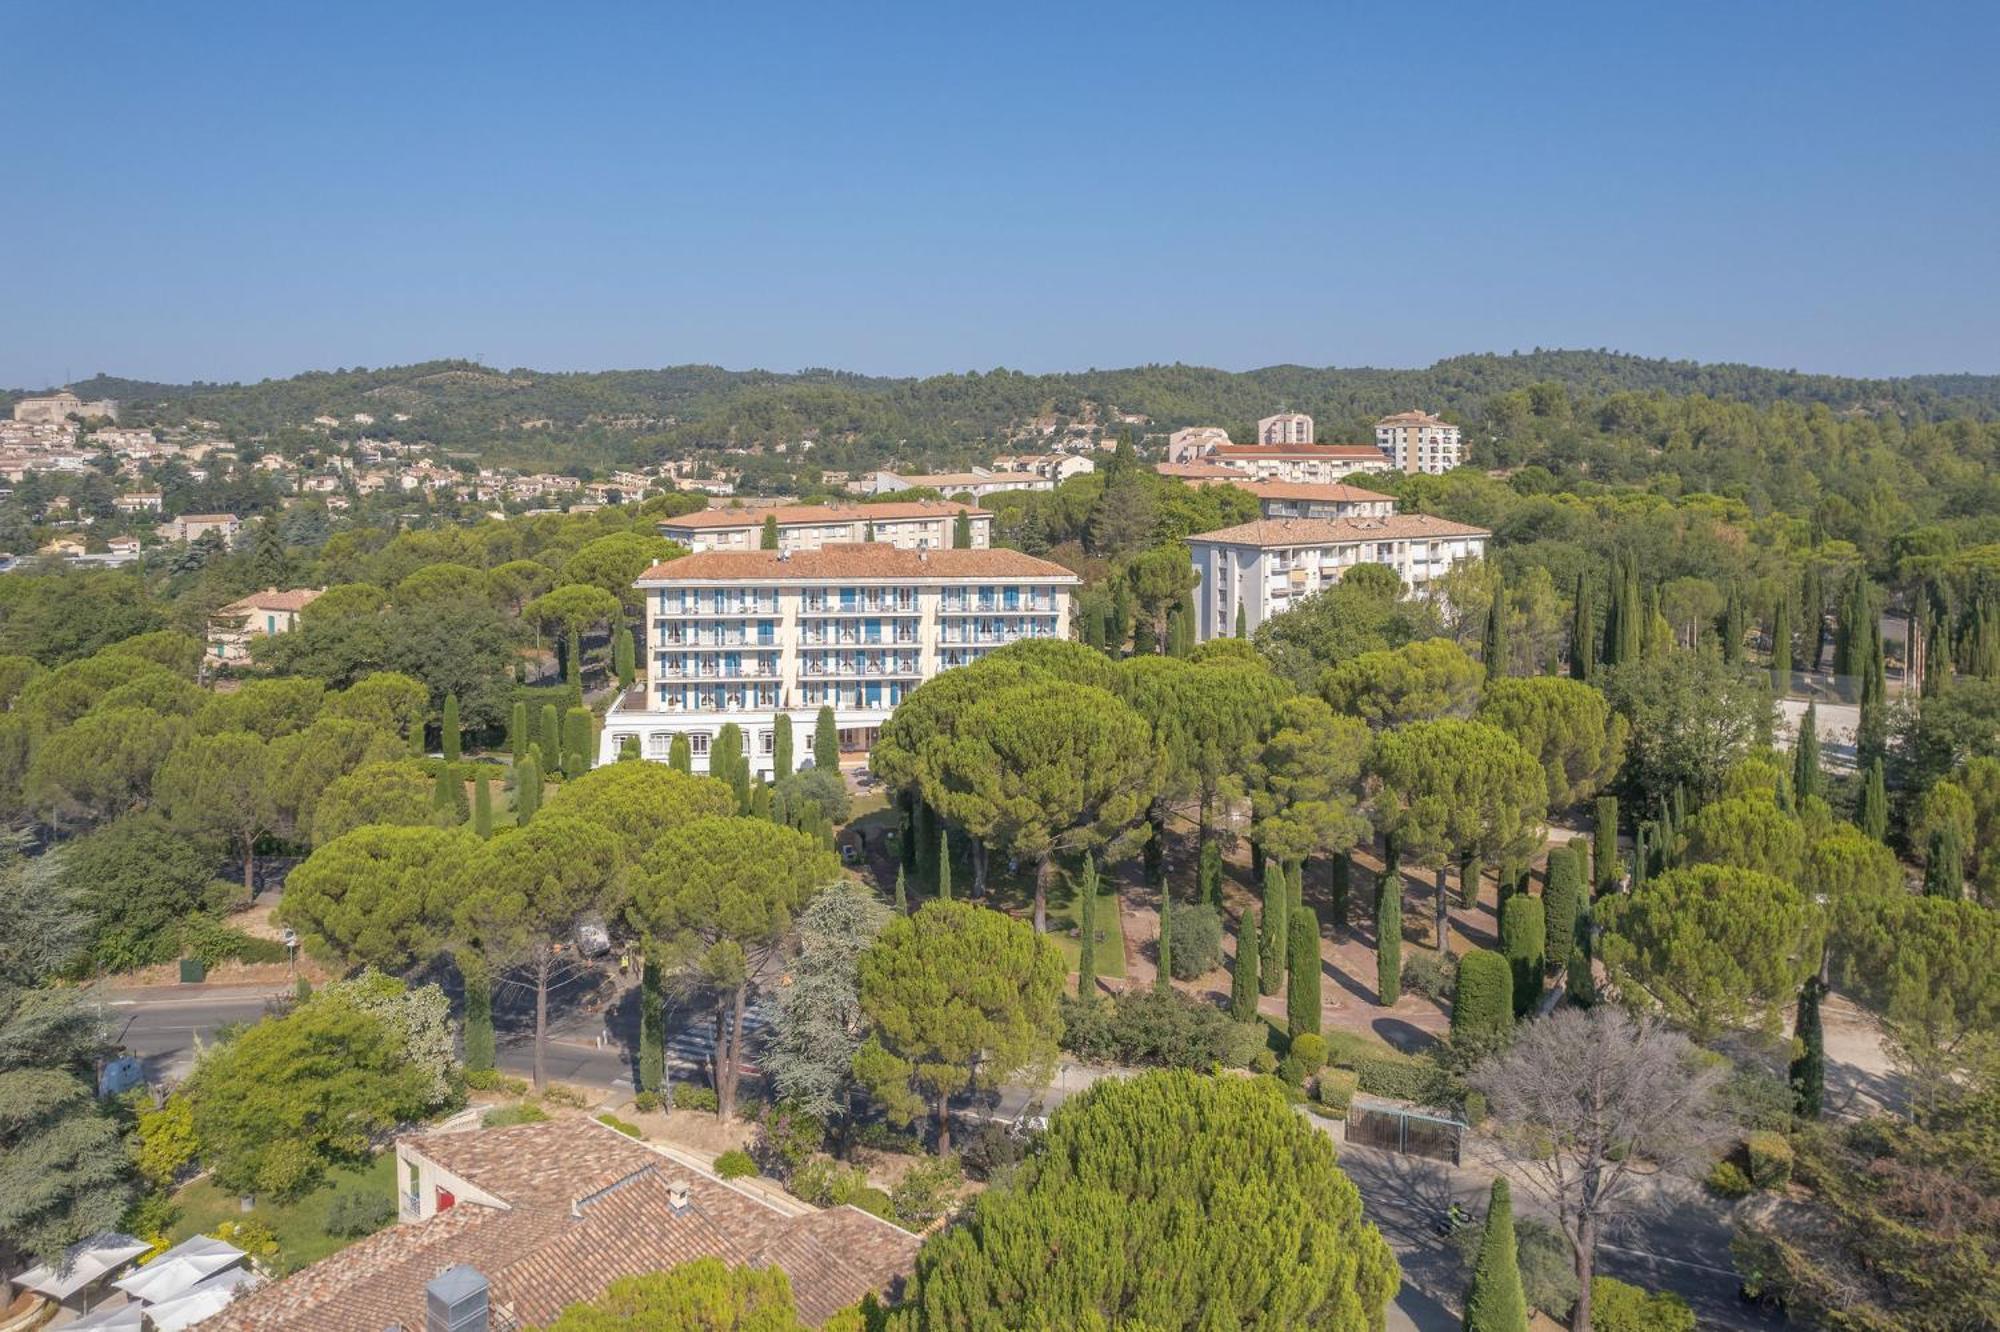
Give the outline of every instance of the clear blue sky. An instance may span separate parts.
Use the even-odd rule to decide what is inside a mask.
[[[180,3],[0,0],[7,200],[0,212],[0,384],[36,386],[101,370],[142,377],[231,379],[475,354],[491,365],[584,369],[681,363],[916,373],[996,367],[1042,370],[1177,360],[1240,369],[1274,363],[1420,365],[1456,352],[1578,346],[1859,374],[2000,368],[2000,4],[1784,3],[960,4]]]

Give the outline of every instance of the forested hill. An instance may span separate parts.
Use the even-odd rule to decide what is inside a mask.
[[[1103,422],[1115,413],[1144,416],[1155,430],[1199,423],[1240,427],[1282,406],[1315,414],[1325,439],[1365,439],[1367,424],[1385,412],[1419,406],[1474,420],[1495,395],[1556,383],[1583,400],[1627,392],[1699,395],[1760,405],[1788,401],[1868,414],[1893,412],[1906,420],[2000,416],[2000,375],[1948,375],[1862,380],[1736,365],[1648,359],[1611,351],[1540,351],[1454,357],[1420,370],[1278,366],[1238,373],[1177,364],[1041,375],[1002,371],[890,379],[817,369],[786,374],[695,366],[580,373],[502,371],[458,360],[372,370],[346,369],[249,384],[163,385],[102,375],[72,386],[81,396],[117,398],[134,419],[170,424],[202,418],[242,436],[274,436],[320,415],[377,417],[377,430],[495,454],[548,453],[553,440],[572,441],[586,457],[670,452],[731,444],[774,443],[804,438],[953,454],[992,445],[1038,420]]]

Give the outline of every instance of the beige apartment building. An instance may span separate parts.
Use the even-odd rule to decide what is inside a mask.
[[[1184,464],[1197,462],[1209,449],[1231,443],[1225,428],[1210,426],[1206,427],[1189,427],[1174,431],[1169,437],[1166,459],[1169,463]]]
[[[1286,444],[1280,445],[1222,445],[1212,449],[1202,461],[1233,468],[1257,480],[1331,485],[1357,474],[1380,473],[1392,470],[1386,456],[1379,449],[1365,445]]]
[[[206,660],[213,665],[241,665],[250,661],[250,643],[255,638],[286,633],[296,628],[300,612],[323,593],[324,589],[305,588],[281,591],[271,587],[223,606],[209,617]]]
[[[792,719],[795,762],[808,759],[819,708],[832,707],[843,754],[866,753],[896,706],[922,682],[1012,642],[1069,636],[1070,596],[1079,579],[1063,566],[1004,549],[909,549],[879,541],[797,551],[710,551],[653,566],[634,584],[644,592],[646,624],[645,682],[614,703],[601,732],[601,757],[613,762],[627,737],[636,737],[643,759],[666,761],[676,735],[687,736],[696,772],[706,772],[712,741],[726,723],[740,726],[753,772],[774,776],[776,717]]]
[[[793,553],[818,550],[827,545],[878,542],[904,549],[944,549],[952,547],[960,514],[965,515],[971,550],[990,547],[993,515],[974,506],[952,501],[928,500],[880,504],[808,505],[710,509],[664,520],[657,525],[660,534],[698,553],[709,551],[753,551],[761,548],[766,519],[776,522],[779,551]]]
[[[1310,415],[1294,412],[1282,412],[1258,421],[1257,437],[1259,442],[1266,445],[1297,445],[1313,443],[1315,438],[1315,421]]]
[[[220,535],[226,543],[233,546],[241,531],[242,521],[234,514],[184,514],[157,525],[156,532],[163,540],[174,542],[192,542],[211,532]]]
[[[1426,515],[1394,515],[1385,517],[1325,519],[1265,519],[1188,538],[1192,561],[1200,579],[1197,591],[1197,636],[1200,641],[1233,634],[1239,606],[1243,609],[1247,632],[1254,632],[1264,621],[1338,581],[1347,570],[1361,564],[1379,564],[1393,569],[1411,590],[1421,589],[1462,561],[1482,558],[1491,534],[1487,530]]]
[[[1396,470],[1412,473],[1440,474],[1458,466],[1462,460],[1462,430],[1433,414],[1412,410],[1382,418],[1375,427],[1377,444]]]

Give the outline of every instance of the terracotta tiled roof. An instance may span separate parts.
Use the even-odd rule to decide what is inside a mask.
[[[901,520],[922,518],[953,517],[963,511],[975,516],[985,516],[987,512],[974,506],[943,500],[863,505],[791,505],[760,509],[736,508],[711,509],[659,521],[660,529],[721,529],[761,527],[766,517],[774,517],[779,525]]]
[[[887,543],[832,543],[816,551],[798,551],[786,556],[770,551],[715,551],[691,555],[651,567],[638,579],[641,585],[660,582],[753,580],[812,581],[830,579],[877,579],[898,581],[979,577],[1030,579],[1074,584],[1076,575],[1063,566],[1016,551],[999,549],[966,549],[906,550]]]
[[[306,588],[281,591],[274,588],[251,594],[221,608],[217,614],[246,614],[258,611],[299,611],[321,595],[325,589]]]
[[[1217,464],[1199,463],[1161,463],[1155,464],[1154,469],[1158,475],[1176,479],[1191,480],[1209,480],[1247,482],[1252,478],[1242,470]]]
[[[1245,479],[1241,487],[1262,499],[1316,501],[1327,503],[1364,503],[1393,502],[1393,497],[1343,483],[1302,483],[1275,481],[1257,481]]]
[[[574,1116],[510,1128],[420,1137],[408,1143],[414,1152],[507,1205],[501,1210],[465,1200],[427,1220],[392,1227],[244,1298],[203,1326],[204,1332],[377,1332],[391,1324],[424,1326],[424,1284],[449,1265],[467,1262],[488,1277],[493,1305],[523,1324],[546,1323],[571,1303],[595,1298],[620,1277],[661,1270],[701,1257],[717,1257],[732,1265],[778,1266],[787,1272],[801,1316],[815,1326],[870,1291],[895,1293],[914,1265],[918,1237],[850,1207],[792,1215],[743,1190],[681,1164],[586,1119]],[[679,1183],[689,1190],[686,1207],[678,1210],[669,1191]]]
[[[1491,537],[1488,530],[1420,513],[1371,518],[1365,517],[1329,519],[1266,519],[1189,537],[1190,542],[1272,547],[1333,545],[1382,540],[1464,537]]]
[[[1343,460],[1380,460],[1383,456],[1382,450],[1373,445],[1277,444],[1218,445],[1213,446],[1212,456],[1225,459],[1280,458]]]

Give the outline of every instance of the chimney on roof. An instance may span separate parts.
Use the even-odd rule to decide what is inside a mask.
[[[691,1195],[689,1183],[685,1179],[677,1178],[669,1182],[667,1191],[670,1208],[677,1215],[684,1214],[691,1206]]]
[[[426,1332],[485,1332],[489,1325],[490,1293],[488,1280],[477,1268],[460,1263],[445,1270],[426,1284]]]

